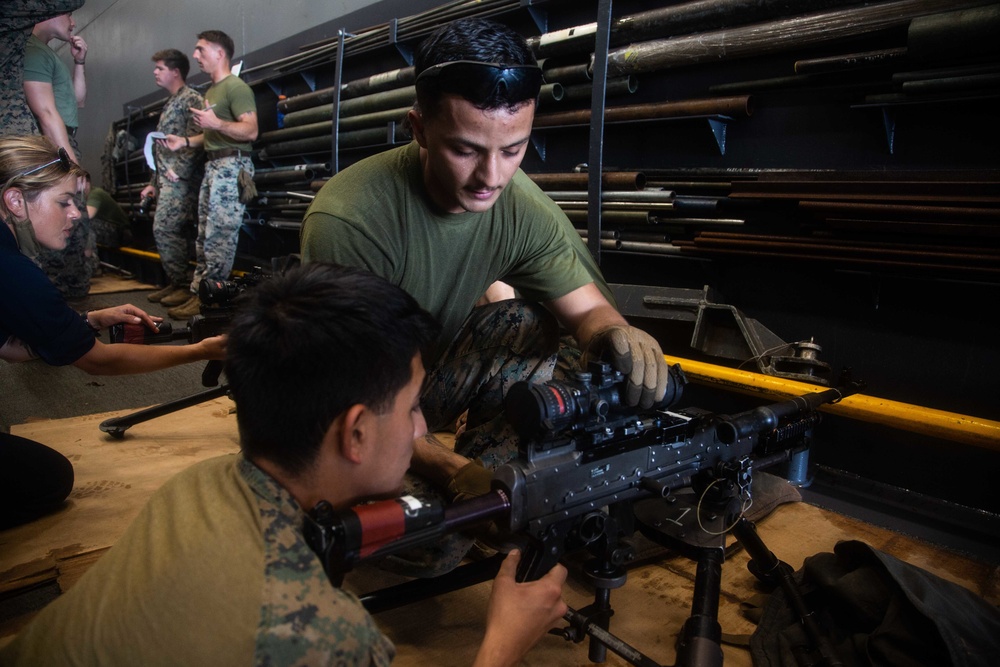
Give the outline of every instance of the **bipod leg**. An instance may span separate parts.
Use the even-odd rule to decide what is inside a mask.
[[[217,387],[179,399],[167,402],[120,417],[107,419],[99,425],[101,431],[105,432],[117,439],[123,439],[125,431],[132,426],[197,404],[223,396],[228,392],[228,385],[224,384]]]
[[[732,531],[751,559],[747,567],[753,575],[766,583],[780,586],[788,602],[799,617],[808,636],[820,654],[821,664],[830,667],[838,667],[842,665],[831,644],[821,632],[813,614],[806,604],[793,578],[793,572],[790,566],[777,558],[764,543],[757,532],[754,523],[742,516],[736,523]]]
[[[586,609],[577,611],[570,608],[563,618],[571,625],[560,631],[554,630],[550,633],[561,634],[567,639],[578,642],[582,641],[583,635],[591,636],[592,642],[598,642],[636,667],[662,667],[661,665],[642,653],[613,634],[585,614]]]
[[[721,590],[722,565],[725,557],[724,549],[720,547],[703,547],[698,556],[692,603],[692,614],[685,623],[678,640],[676,664],[680,667],[720,667],[723,663],[723,654],[721,646],[721,627],[718,621],[718,613]]]

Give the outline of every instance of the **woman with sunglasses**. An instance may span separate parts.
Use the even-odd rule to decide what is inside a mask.
[[[212,337],[194,344],[154,346],[103,343],[94,335],[117,323],[140,324],[155,330],[155,319],[142,310],[129,304],[79,314],[70,307],[34,260],[40,248],[61,250],[81,213],[74,203],[78,180],[87,173],[46,138],[38,136],[0,136],[0,279],[0,359],[11,363],[39,358],[51,365],[72,365],[92,375],[111,375],[141,373],[197,361],[224,359],[225,337]],[[31,518],[58,506],[72,487],[72,468],[59,454],[36,443],[0,433],[0,527]],[[46,486],[52,480],[57,488]]]

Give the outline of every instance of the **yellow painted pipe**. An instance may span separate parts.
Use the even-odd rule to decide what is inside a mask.
[[[123,254],[135,256],[143,259],[152,260],[158,263],[160,262],[160,257],[158,253],[149,252],[129,247],[121,247],[117,249]]]
[[[820,410],[850,418],[884,425],[894,428],[988,449],[1000,451],[1000,422],[904,403],[862,394],[855,394],[836,403],[821,406]],[[792,396],[824,391],[827,387],[665,355],[668,364],[679,364],[689,380],[700,384],[716,386],[744,394],[774,397],[780,401]]]

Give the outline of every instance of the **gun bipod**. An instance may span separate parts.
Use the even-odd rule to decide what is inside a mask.
[[[132,426],[206,401],[226,395],[228,391],[228,385],[222,384],[217,387],[179,399],[167,402],[126,415],[105,420],[99,426],[100,430],[110,435],[116,439],[123,439],[125,431]]]

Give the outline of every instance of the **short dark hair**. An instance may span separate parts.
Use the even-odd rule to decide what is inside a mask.
[[[154,63],[162,61],[167,68],[179,70],[181,77],[185,81],[190,69],[190,62],[186,55],[179,50],[170,48],[156,52],[150,59]]]
[[[406,292],[368,271],[318,261],[291,269],[283,275],[267,279],[243,293],[229,333],[225,371],[236,407],[242,449],[249,459],[266,459],[292,475],[302,474],[314,463],[323,437],[335,419],[352,405],[363,404],[379,414],[390,408],[400,390],[412,379],[411,366],[414,354],[426,352],[439,331],[435,320]]]
[[[414,55],[414,72],[417,76],[427,68],[443,63],[463,60],[506,65],[537,65],[536,59],[524,38],[511,28],[493,20],[478,18],[468,18],[454,21],[439,28],[419,45]],[[419,110],[426,115],[435,115],[441,95],[429,94],[418,88],[417,103]],[[486,109],[508,108],[520,105],[524,100],[508,100],[502,96],[490,102]]]
[[[206,41],[222,47],[226,54],[228,60],[232,60],[234,56],[235,48],[234,42],[230,36],[224,32],[219,30],[207,30],[197,34],[197,39]]]

